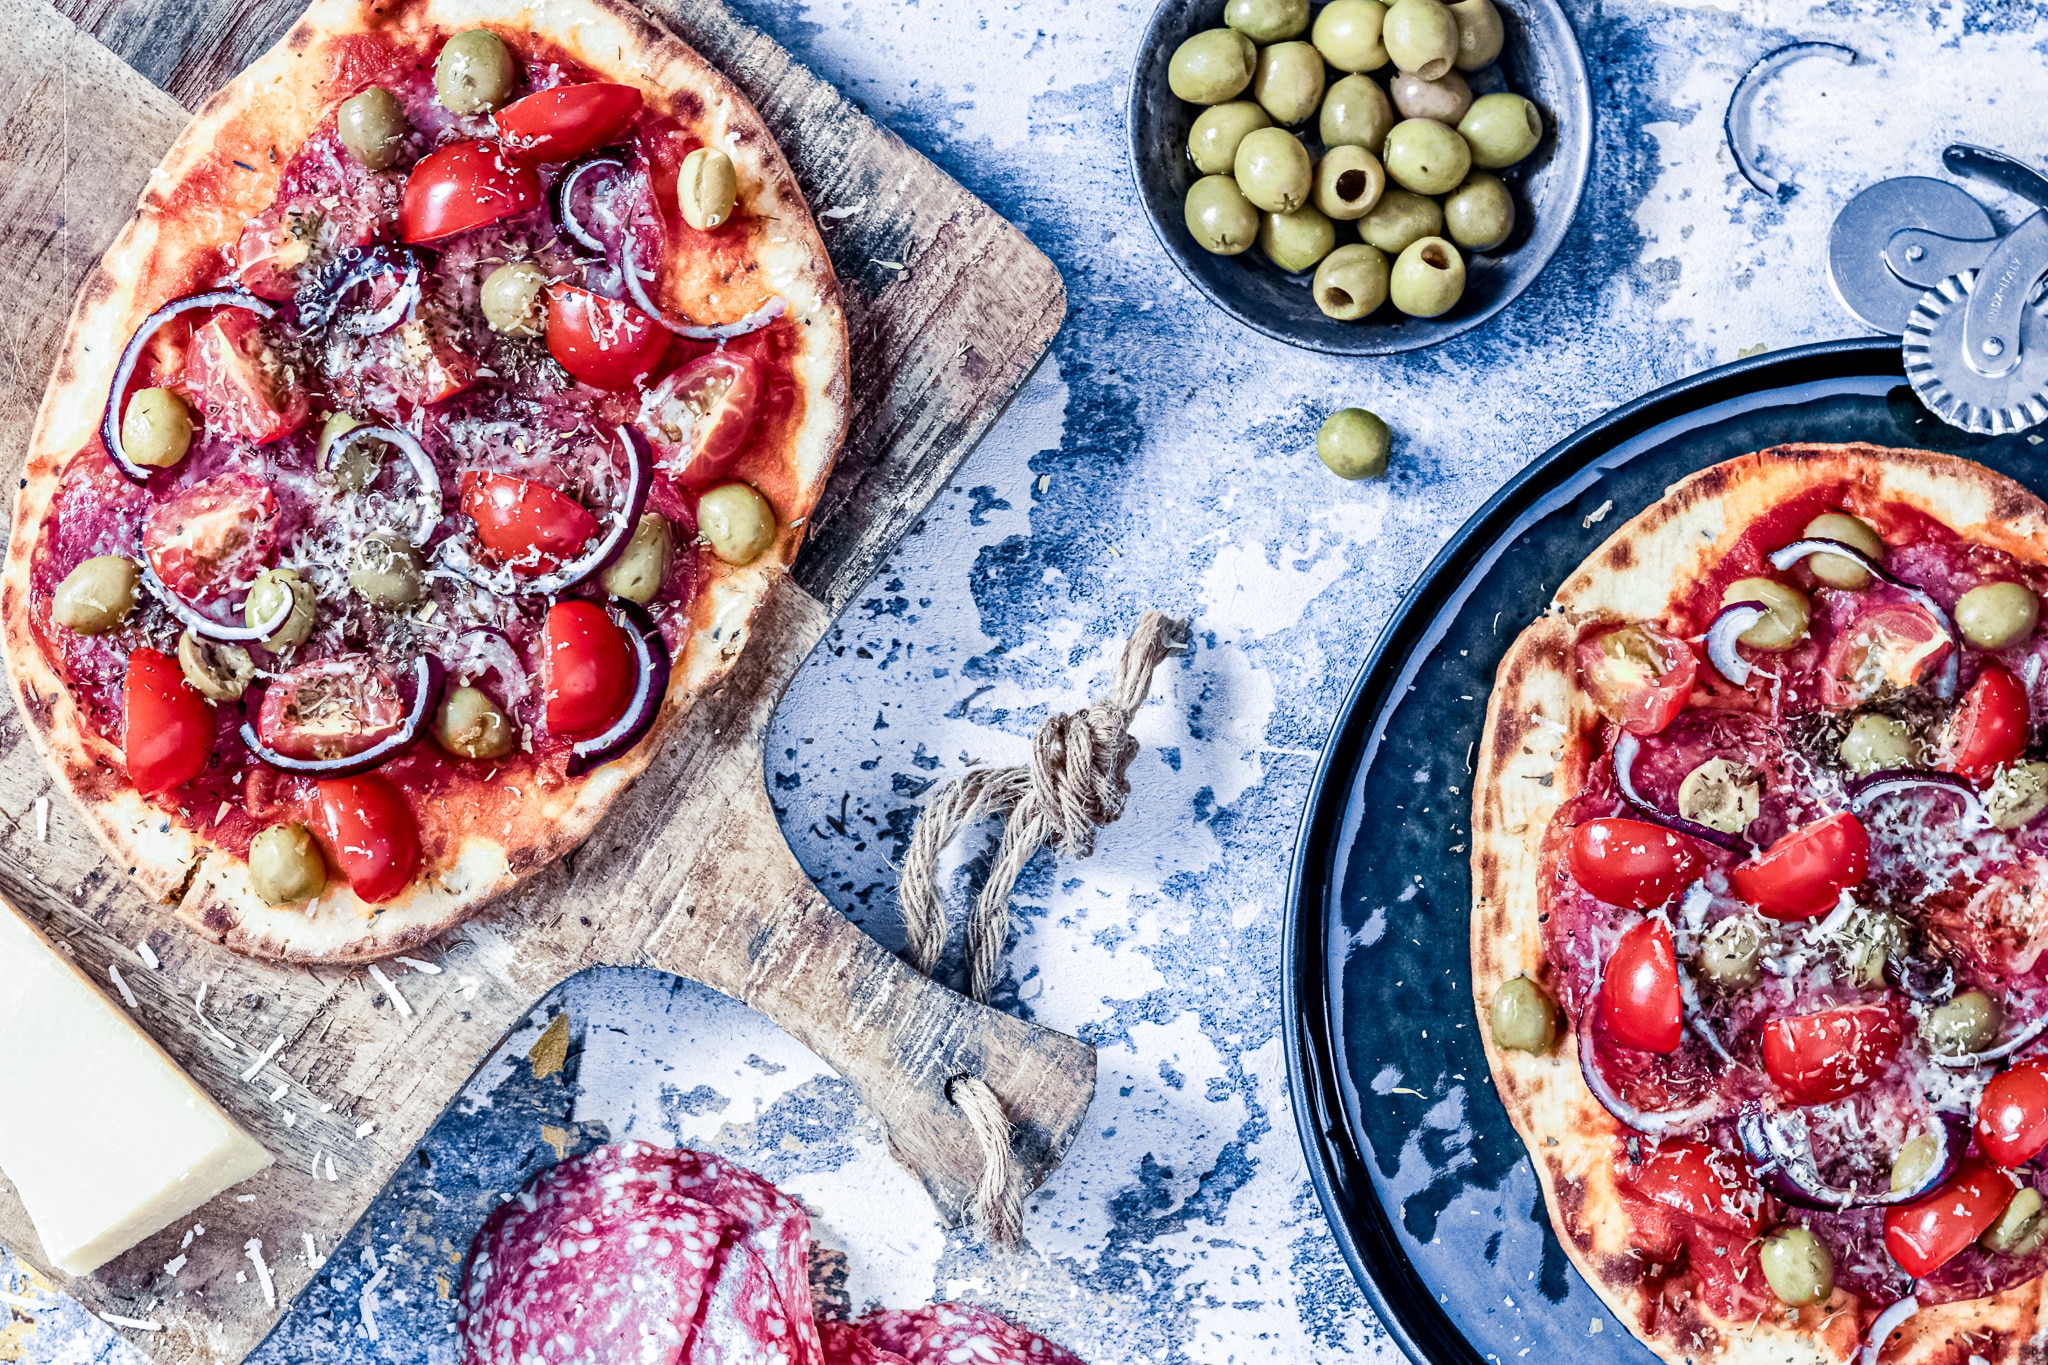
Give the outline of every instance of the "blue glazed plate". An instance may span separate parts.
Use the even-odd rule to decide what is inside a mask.
[[[1439,1365],[1594,1362],[1653,1365],[1654,1357],[1616,1322],[1567,1260],[1551,1228],[1532,1167],[1491,1084],[1470,998],[1468,833],[1471,758],[1500,656],[1568,574],[1614,530],[1682,477],[1728,458],[1789,441],[1854,441],[1951,451],[2048,491],[2048,467],[2027,437],[1973,438],[1932,418],[1905,386],[1897,340],[1878,338],[1801,347],[1700,374],[1621,408],[1547,452],[1509,483],[1456,534],[1411,591],[1361,671],[1324,753],[1294,855],[1283,1000],[1294,1108],[1314,1180],[1340,1246],[1390,1334],[1415,1361]]]

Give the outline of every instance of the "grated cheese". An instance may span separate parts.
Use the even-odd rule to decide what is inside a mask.
[[[34,815],[37,841],[46,843],[48,835],[50,806],[48,797],[38,797],[34,803]]]
[[[165,1264],[164,1271],[168,1276],[175,1278],[189,1262],[189,1256],[182,1253]]]
[[[245,1244],[245,1254],[254,1266],[266,1307],[274,1309],[277,1305],[277,1295],[271,1271],[262,1254],[262,1240],[257,1238],[251,1238]]]
[[[102,1320],[112,1325],[133,1330],[155,1333],[163,1330],[162,1325],[152,1320],[142,1320],[115,1314],[102,1312],[97,1314]]]
[[[237,1046],[234,1041],[219,1030],[205,1015],[203,1007],[205,995],[210,983],[202,983],[194,999],[195,1012],[201,1023],[212,1036],[231,1050],[235,1050]]]
[[[332,1153],[327,1153],[325,1160],[325,1177],[330,1182],[336,1182],[338,1178]]]
[[[395,960],[406,965],[417,972],[427,975],[440,975],[443,969],[438,965],[407,956],[399,956]]]
[[[309,1269],[317,1271],[320,1261],[313,1233],[302,1233],[305,1262]]]
[[[108,967],[108,973],[126,1005],[131,1010],[139,1009],[139,1002],[123,978],[117,965],[110,963]]]
[[[356,1128],[355,1135],[358,1139],[366,1138],[374,1133],[377,1125],[374,1121],[365,1121]]]
[[[246,1082],[253,1080],[284,1046],[285,1038],[280,1034],[249,1068],[241,1074],[241,1079]]]
[[[367,969],[370,976],[390,998],[400,1016],[404,1018],[412,1018],[414,1013],[410,1005],[378,965],[370,964]]]
[[[160,969],[160,961],[147,942],[143,942],[136,945],[134,951],[147,969],[155,971]]]
[[[365,1266],[374,1268],[374,1272],[362,1289],[359,1303],[360,1315],[365,1334],[372,1343],[379,1341],[379,1331],[375,1315],[378,1301],[376,1291],[388,1276],[388,1267],[378,1266],[374,1251],[366,1245],[361,1253]]]
[[[269,1097],[269,1102],[273,1104],[285,1097],[288,1092],[289,1088],[288,1084],[281,1082]]]

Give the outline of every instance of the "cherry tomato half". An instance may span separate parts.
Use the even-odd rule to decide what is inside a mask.
[[[176,496],[150,508],[144,517],[142,537],[145,554],[159,577],[172,592],[189,602],[197,603],[243,590],[267,566],[275,546],[276,498],[268,483],[243,472],[228,472],[189,487]]]
[[[496,114],[496,126],[508,152],[528,162],[566,162],[602,147],[620,135],[643,105],[638,90],[625,84],[587,83],[558,87],[528,95]]]
[[[1634,909],[1648,909],[1668,901],[1701,875],[1705,862],[1696,844],[1685,836],[1646,821],[1617,817],[1588,820],[1574,829],[1567,849],[1567,866],[1583,888],[1605,902]]]
[[[1852,813],[1840,812],[1807,825],[1780,838],[1767,851],[1730,871],[1730,884],[1736,895],[1757,905],[1767,915],[1782,922],[1814,917],[1834,908],[1843,890],[1860,884],[1868,873],[1870,848],[1867,832]]]
[[[577,501],[540,483],[502,474],[466,469],[459,477],[461,511],[474,522],[479,539],[491,554],[517,572],[532,575],[551,571],[583,549],[601,530],[598,520]]]
[[[549,731],[567,737],[589,736],[603,730],[623,713],[633,683],[631,658],[626,638],[600,605],[586,600],[560,602],[550,609],[545,626],[545,718]]]
[[[1918,682],[1951,646],[1951,641],[1931,615],[1916,606],[1900,604],[1881,606],[1864,614],[1832,640],[1822,661],[1822,699],[1832,707],[1858,706],[1885,684],[1906,687]]]
[[[1884,1242],[1889,1255],[1904,1271],[1917,1278],[1930,1274],[1964,1250],[1995,1223],[2015,1193],[2016,1185],[2010,1177],[1982,1158],[1968,1158],[1949,1181],[1921,1200],[1888,1209],[1884,1221]]]
[[[2048,1147],[2048,1063],[2032,1059],[2019,1062],[1989,1081],[1979,1101],[1975,1121],[1976,1135],[1983,1151],[2002,1167],[2018,1166]]]
[[[577,379],[599,389],[620,390],[630,389],[658,365],[667,348],[669,335],[661,324],[629,304],[573,286],[558,283],[548,288],[546,335],[549,352]]]
[[[752,357],[720,352],[700,357],[667,376],[649,392],[641,410],[642,422],[660,447],[663,470],[677,477],[711,477],[743,447],[757,420],[762,390],[761,367]]]
[[[358,899],[377,904],[397,898],[411,883],[421,861],[418,823],[402,791],[388,778],[373,772],[349,778],[321,780],[317,783],[326,842]]]
[[[1763,1031],[1762,1052],[1766,1071],[1781,1091],[1801,1105],[1827,1103],[1851,1093],[1877,1077],[1897,1053],[1904,1034],[1897,1014],[1885,1004],[1858,1004],[1774,1019]]]
[[[131,652],[124,684],[124,756],[131,782],[145,795],[166,791],[192,780],[204,770],[212,749],[214,718],[211,705],[185,682],[179,662],[160,651],[144,648]]]
[[[542,187],[536,170],[508,156],[503,147],[492,141],[463,141],[444,146],[421,160],[412,170],[405,185],[400,214],[401,235],[408,244],[431,243],[535,209],[542,201]]]
[[[1963,698],[1945,733],[1943,768],[1978,782],[1991,777],[1999,767],[2021,756],[2027,744],[2029,724],[2029,698],[2025,687],[2009,670],[1997,665],[1987,665]]]
[[[1657,733],[1670,723],[1685,707],[1698,672],[1698,662],[1688,643],[1656,626],[1642,622],[1614,629],[1581,641],[1577,648],[1578,669],[1596,707],[1610,720],[1637,736]]]
[[[274,441],[298,427],[307,417],[310,405],[307,393],[291,385],[282,358],[266,338],[256,315],[243,308],[223,308],[193,334],[183,385],[204,414],[209,428],[221,434],[257,444]]]
[[[1676,1052],[1682,1040],[1681,996],[1673,942],[1669,928],[1662,920],[1644,919],[1624,933],[1608,959],[1601,985],[1599,1002],[1602,1019],[1617,1042],[1629,1048],[1656,1053]]]
[[[1642,1158],[1633,1162],[1618,1154],[1615,1165],[1618,1180],[1643,1197],[1710,1225],[1731,1232],[1756,1233],[1765,1224],[1763,1192],[1742,1155],[1718,1149],[1699,1141],[1669,1138],[1639,1145]]]

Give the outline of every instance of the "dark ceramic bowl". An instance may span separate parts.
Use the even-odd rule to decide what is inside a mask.
[[[1576,36],[1557,0],[1495,0],[1506,29],[1505,47],[1496,65],[1466,75],[1476,95],[1507,89],[1523,94],[1538,106],[1545,121],[1545,137],[1531,157],[1502,173],[1516,199],[1518,225],[1509,240],[1489,254],[1466,253],[1469,280],[1463,298],[1450,312],[1433,319],[1407,318],[1387,303],[1365,320],[1341,323],[1322,314],[1310,294],[1311,273],[1284,273],[1255,248],[1235,257],[1213,256],[1197,246],[1185,227],[1182,202],[1198,175],[1186,152],[1189,130],[1202,107],[1180,100],[1167,85],[1172,53],[1192,34],[1222,25],[1223,0],[1162,0],[1141,37],[1127,109],[1132,170],[1155,233],[1183,273],[1211,302],[1240,322],[1279,341],[1332,354],[1379,355],[1419,349],[1460,334],[1492,316],[1530,286],[1556,251],[1575,216],[1594,147],[1590,85]],[[1337,242],[1356,241],[1355,230],[1340,222]],[[1318,151],[1312,116],[1306,126],[1312,153]]]

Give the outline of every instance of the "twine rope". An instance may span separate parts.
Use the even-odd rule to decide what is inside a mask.
[[[975,1075],[961,1075],[948,1084],[948,1096],[963,1113],[983,1154],[983,1170],[972,1205],[973,1218],[994,1244],[1014,1248],[1021,1240],[1022,1210],[1022,1181],[1011,1151],[1012,1127],[997,1095],[987,1083]]]

